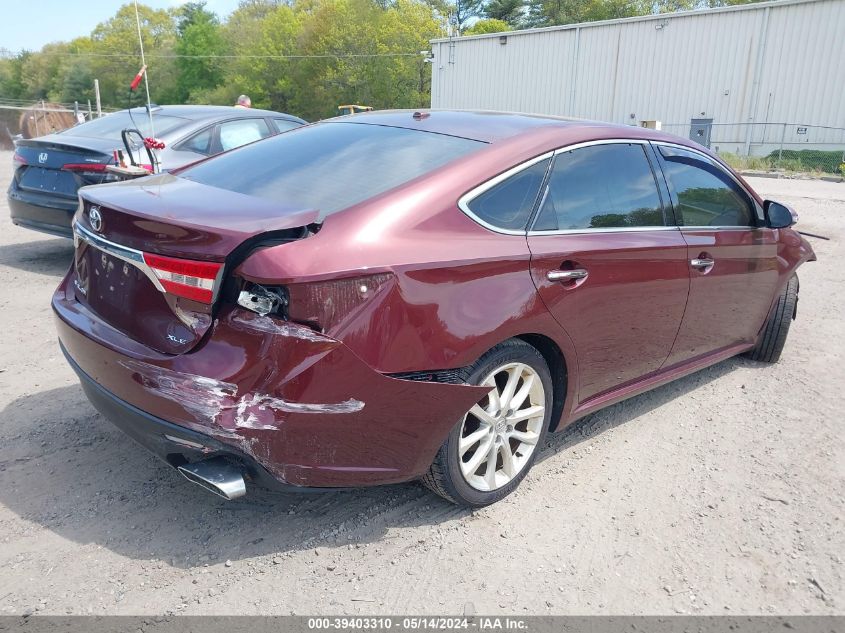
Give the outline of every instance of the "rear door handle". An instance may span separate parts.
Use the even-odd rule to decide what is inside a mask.
[[[712,267],[715,263],[713,259],[705,258],[696,258],[690,260],[690,265],[695,268],[705,268]]]
[[[581,279],[586,277],[588,273],[586,269],[575,269],[571,270],[555,270],[547,273],[547,279],[551,281],[561,281]]]

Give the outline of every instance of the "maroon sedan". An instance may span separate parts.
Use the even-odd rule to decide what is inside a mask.
[[[284,489],[353,487],[418,480],[453,502],[477,507],[497,501],[515,489],[536,458],[547,432],[558,431],[591,412],[742,352],[767,363],[778,360],[797,304],[796,267],[816,256],[792,225],[796,217],[782,204],[762,200],[717,157],[689,141],[639,128],[525,115],[434,111],[373,113],[326,121],[235,150],[171,174],[83,189],[74,223],[76,261],[53,297],[60,343],[92,403],[123,430],[195,482],[229,499],[245,494],[247,480]]]

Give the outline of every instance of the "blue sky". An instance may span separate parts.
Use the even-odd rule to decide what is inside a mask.
[[[4,0],[0,5],[0,47],[16,52],[22,49],[37,50],[44,44],[55,41],[67,41],[76,37],[90,34],[97,24],[111,17],[126,0]],[[207,8],[222,18],[232,12],[238,6],[238,0],[207,0]],[[140,3],[156,8],[177,7],[186,0],[139,0]]]

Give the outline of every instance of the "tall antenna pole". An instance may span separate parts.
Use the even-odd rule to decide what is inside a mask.
[[[146,92],[147,104],[147,108],[150,126],[150,136],[154,138],[155,136],[154,130],[148,79],[148,73],[144,72],[144,80]],[[136,18],[136,22],[139,40],[142,66],[146,67],[141,28],[138,6],[138,0],[134,0]]]

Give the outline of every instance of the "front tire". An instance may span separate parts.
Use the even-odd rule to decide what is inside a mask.
[[[553,401],[553,385],[548,367],[543,357],[535,348],[521,340],[515,339],[500,344],[486,353],[471,367],[467,382],[491,387],[490,392],[475,405],[459,420],[438,452],[422,482],[435,493],[456,504],[472,507],[482,507],[500,500],[516,489],[533,464],[548,431]]]
[[[763,330],[755,346],[745,354],[754,361],[773,363],[778,361],[782,353],[791,323],[795,316],[798,297],[798,277],[794,274],[789,280],[779,296],[775,305],[767,320]]]

